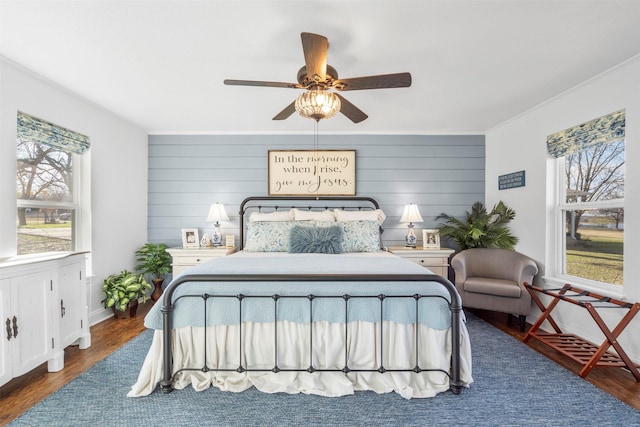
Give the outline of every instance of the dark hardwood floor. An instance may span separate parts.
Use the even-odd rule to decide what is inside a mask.
[[[46,364],[0,387],[0,425],[5,425],[103,359],[144,330],[143,320],[144,316],[151,306],[151,301],[139,306],[137,316],[129,319],[109,319],[91,327],[92,345],[89,349],[81,350],[74,346],[65,349],[65,368],[56,374],[47,372]],[[595,368],[585,379],[601,389],[640,411],[640,386],[631,373],[623,369],[613,368]],[[473,313],[521,341],[526,333],[519,331],[518,322],[514,321],[511,325],[507,325],[507,315],[479,310],[474,310]],[[530,340],[528,345],[576,374],[580,371],[580,366],[554,351],[534,340]]]

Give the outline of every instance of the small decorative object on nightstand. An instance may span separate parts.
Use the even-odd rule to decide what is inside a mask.
[[[198,229],[181,229],[182,235],[183,248],[199,248],[200,245]]]
[[[188,268],[215,258],[232,254],[236,251],[236,247],[223,247],[193,248],[194,249],[177,247],[165,249],[167,252],[171,254],[173,261],[172,265],[173,267],[172,274],[174,278]]]
[[[207,220],[209,222],[215,221],[214,227],[211,238],[213,246],[217,247],[222,245],[222,234],[221,234],[219,221],[230,221],[225,210],[224,205],[217,203],[211,205]]]
[[[388,248],[390,252],[396,255],[423,266],[432,271],[433,273],[447,278],[448,274],[448,263],[449,257],[455,250],[445,248],[437,249],[419,249],[403,247],[391,247]]]
[[[423,249],[440,249],[440,238],[438,229],[423,229]]]
[[[423,222],[423,218],[422,218],[417,205],[411,204],[405,206],[402,216],[399,223],[408,223],[408,232],[406,238],[406,247],[416,248],[417,238],[413,230],[414,226],[413,222]]]

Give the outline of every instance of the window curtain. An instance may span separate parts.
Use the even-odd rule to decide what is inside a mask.
[[[67,152],[82,154],[90,148],[90,144],[89,137],[46,121],[31,116],[18,111],[17,130],[17,137],[46,145]]]
[[[562,131],[551,135],[547,137],[547,149],[550,154],[556,158],[580,151],[599,144],[606,144],[624,140],[625,136],[625,110],[620,110]]]

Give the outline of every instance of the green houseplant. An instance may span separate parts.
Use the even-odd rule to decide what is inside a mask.
[[[507,224],[515,218],[515,211],[499,201],[489,213],[481,201],[474,203],[470,212],[466,211],[464,221],[441,212],[435,219],[439,220],[446,220],[438,228],[441,235],[450,238],[458,247],[460,251],[471,248],[487,248],[496,247],[506,249],[513,249],[518,240],[511,232]]]
[[[162,284],[164,280],[164,275],[170,273],[172,264],[172,256],[166,251],[167,245],[163,243],[147,243],[136,251],[136,259],[138,264],[136,267],[137,272],[144,275],[152,275],[151,281],[154,285],[154,291],[151,296],[152,301],[157,301],[162,294]]]
[[[103,302],[105,308],[112,308],[116,317],[127,317],[134,316],[136,312],[138,303],[138,299],[142,297],[144,302],[147,298],[146,292],[152,288],[150,284],[145,279],[143,274],[137,274],[124,269],[120,273],[109,275],[104,281],[103,286],[103,290],[106,296]]]

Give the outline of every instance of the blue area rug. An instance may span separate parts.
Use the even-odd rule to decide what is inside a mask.
[[[126,394],[135,380],[151,341],[151,331],[147,331],[14,421],[10,426],[199,426],[433,426],[557,426],[561,425],[640,426],[640,412],[619,401],[508,335],[472,315],[468,315],[468,327],[472,343],[474,383],[459,395],[447,392],[430,399],[405,400],[395,393],[380,395],[370,392],[357,392],[351,396],[332,398],[305,395],[267,394],[251,389],[241,393],[220,392],[216,387],[198,393],[189,388],[164,395],[158,390],[145,398],[127,398]]]

